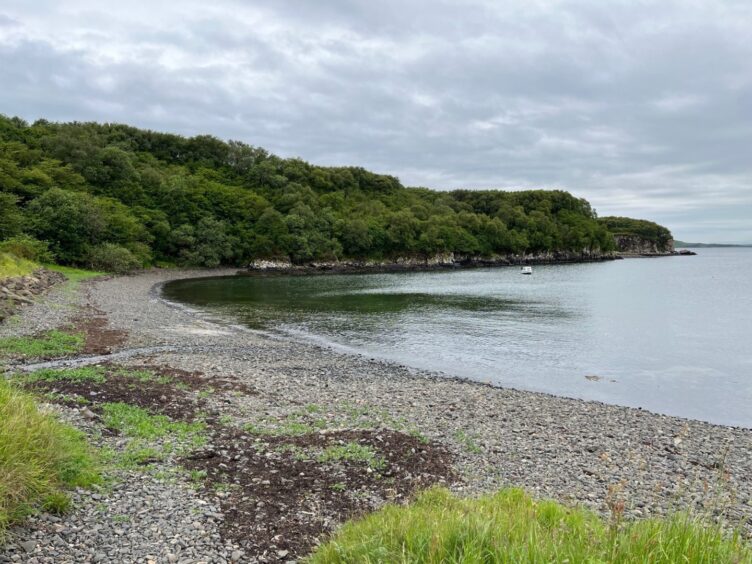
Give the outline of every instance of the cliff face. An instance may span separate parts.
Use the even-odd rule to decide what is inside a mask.
[[[617,251],[620,255],[635,256],[661,256],[674,254],[674,244],[673,240],[669,240],[665,245],[660,246],[655,242],[636,235],[614,235]]]

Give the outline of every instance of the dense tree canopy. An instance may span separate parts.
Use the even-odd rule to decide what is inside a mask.
[[[114,124],[37,122],[30,125],[18,119],[0,116],[0,239],[26,234],[47,242],[61,263],[87,264],[113,253],[120,264],[129,263],[131,257],[145,265],[161,262],[201,265],[244,264],[255,258],[287,258],[298,263],[312,260],[430,255],[449,251],[478,256],[563,250],[576,252],[603,251],[614,248],[608,225],[598,221],[588,202],[561,191],[467,191],[443,192],[403,187],[396,177],[376,174],[357,167],[318,167],[298,159],[281,159],[262,149],[234,141],[224,142],[211,136],[183,137]]]

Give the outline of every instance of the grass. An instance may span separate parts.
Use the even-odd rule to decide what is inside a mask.
[[[327,543],[318,548],[310,559],[311,564],[359,563],[544,563],[548,562],[591,563],[681,563],[711,564],[752,562],[752,548],[737,535],[726,535],[719,527],[685,515],[676,515],[667,519],[630,522],[615,521],[608,523],[590,511],[565,507],[552,501],[534,501],[520,489],[505,489],[496,494],[473,499],[459,499],[443,488],[434,488],[425,492],[410,506],[390,505],[360,520],[348,523]]]
[[[31,261],[6,253],[0,253],[0,280],[17,277],[25,276],[30,274],[39,267],[39,265]]]
[[[54,330],[37,337],[27,336],[0,338],[0,355],[27,358],[52,357],[63,356],[79,352],[84,346],[84,337],[80,334],[73,334]]]
[[[187,442],[194,446],[200,446],[205,440],[205,424],[201,422],[190,423],[175,421],[164,415],[153,415],[143,408],[123,403],[107,403],[102,406],[103,423],[108,427],[116,430],[128,437],[139,439],[152,440],[164,438],[174,438],[181,442]]]
[[[105,275],[105,273],[101,272],[86,270],[53,264],[45,264],[44,267],[49,270],[60,272],[67,278],[67,281],[64,288],[66,292],[72,292],[76,291],[81,282],[85,280]]]
[[[88,366],[79,368],[67,369],[45,369],[36,371],[28,374],[24,374],[17,377],[21,382],[55,382],[64,381],[104,383],[106,380],[106,374],[104,368],[100,366]]]
[[[473,454],[479,454],[483,452],[481,447],[477,444],[476,439],[473,435],[467,433],[462,430],[457,430],[454,434],[454,439],[458,442],[462,444],[467,451]]]
[[[57,512],[66,510],[71,503],[65,491],[69,488],[87,487],[100,482],[101,478],[93,454],[82,433],[39,411],[31,397],[0,378],[0,483],[0,540],[4,535],[8,526],[38,509],[45,509]]]
[[[376,470],[381,469],[385,466],[385,462],[370,446],[364,445],[354,442],[349,442],[345,444],[327,447],[318,457],[317,460],[322,463],[334,461],[348,461],[363,462],[367,463],[369,467]]]

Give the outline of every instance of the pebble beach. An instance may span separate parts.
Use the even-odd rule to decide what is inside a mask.
[[[85,312],[95,312],[105,330],[118,337],[106,351],[66,362],[112,363],[133,368],[158,366],[182,374],[199,374],[212,393],[191,389],[186,396],[226,430],[213,434],[201,451],[212,457],[229,456],[235,472],[249,476],[242,496],[194,484],[179,468],[194,463],[169,457],[144,468],[111,470],[106,488],[73,492],[74,510],[64,515],[38,514],[13,530],[11,539],[0,551],[0,562],[261,562],[294,561],[338,526],[340,517],[376,508],[389,501],[402,502],[423,485],[438,483],[467,496],[511,486],[524,488],[536,497],[582,505],[606,515],[623,505],[626,518],[643,518],[686,510],[725,522],[752,536],[752,430],[720,426],[647,412],[643,410],[489,386],[341,352],[315,344],[249,330],[228,319],[217,319],[161,299],[160,284],[181,278],[232,274],[236,271],[154,270],[131,276],[101,278],[86,282],[71,292],[59,286],[0,326],[0,336],[32,334],[65,326]],[[288,460],[286,448],[325,448],[335,436],[386,443],[385,456],[396,469],[389,489],[360,482],[343,466],[341,482],[368,493],[335,503],[330,496],[319,496],[305,522],[289,506],[305,507],[305,490],[318,491],[315,469],[309,464],[312,480],[296,488],[296,476],[283,477],[302,496],[287,501],[269,489]],[[261,439],[242,430],[278,424],[301,413],[316,414],[316,432],[309,442],[265,438],[264,464],[245,452]],[[124,438],[104,432],[97,414],[85,408],[51,404],[46,407],[87,433],[95,445],[116,450],[123,447]],[[269,532],[264,520],[278,514],[305,529],[307,544],[288,539],[295,527]],[[223,468],[202,466],[210,479]],[[8,371],[22,371],[28,367],[13,365]],[[266,498],[253,498],[256,490],[265,492]]]

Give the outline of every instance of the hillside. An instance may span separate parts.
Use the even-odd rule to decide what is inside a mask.
[[[433,255],[450,251],[472,256],[552,252],[606,252],[615,249],[608,222],[598,221],[589,203],[562,191],[466,191],[444,192],[404,187],[397,178],[354,167],[321,167],[296,159],[282,159],[260,148],[233,141],[225,142],[211,136],[183,137],[115,124],[35,122],[32,126],[19,119],[0,117],[0,240],[24,234],[46,242],[60,263],[119,270],[162,263],[203,266],[242,265],[259,258],[283,258],[299,264],[308,261]]]

